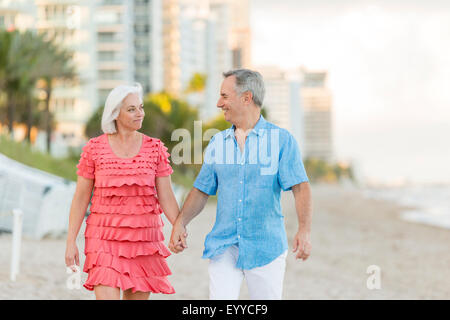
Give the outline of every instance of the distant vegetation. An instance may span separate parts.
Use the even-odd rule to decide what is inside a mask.
[[[12,141],[6,136],[0,134],[0,149],[1,153],[8,157],[24,164],[61,177],[69,180],[76,181],[77,178],[76,173],[76,165],[78,162],[78,154],[76,157],[62,158],[52,158],[49,154],[40,152],[33,149],[31,145],[27,141],[20,142]]]
[[[354,180],[353,168],[349,165],[341,164],[337,163],[335,164],[331,164],[323,160],[317,159],[305,159],[304,161],[305,169],[309,178],[310,182],[320,182],[333,183],[337,182],[342,179]]]

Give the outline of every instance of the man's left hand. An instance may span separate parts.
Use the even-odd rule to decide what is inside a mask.
[[[296,255],[296,259],[299,259],[306,260],[309,256],[311,252],[311,247],[312,249],[310,238],[310,232],[298,231],[294,238],[293,245],[293,252],[294,252],[298,251]]]

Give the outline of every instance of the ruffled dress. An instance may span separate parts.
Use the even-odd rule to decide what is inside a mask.
[[[83,149],[77,168],[77,174],[89,179],[94,179],[94,191],[91,200],[90,214],[86,220],[85,239],[85,252],[86,257],[83,271],[89,274],[83,286],[89,290],[93,290],[95,285],[101,284],[126,290],[131,288],[133,293],[137,291],[169,294],[176,293],[166,277],[172,273],[165,260],[171,253],[164,244],[162,211],[157,198],[155,186],[155,177],[170,175],[173,171],[169,163],[167,149],[160,140],[144,135],[139,153],[131,158],[120,158],[114,154],[109,144],[107,134],[90,139]]]

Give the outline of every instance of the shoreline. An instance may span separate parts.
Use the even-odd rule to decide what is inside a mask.
[[[312,250],[311,256],[305,261],[296,260],[292,251],[292,241],[298,226],[292,192],[282,193],[282,205],[289,247],[284,284],[283,299],[295,300],[304,299],[450,299],[450,258],[447,252],[450,241],[450,230],[403,220],[400,213],[410,207],[400,206],[386,200],[365,198],[360,189],[336,185],[312,185],[313,213],[311,238]],[[83,288],[70,290],[66,287],[67,276],[64,261],[65,239],[46,239],[39,241],[24,238],[22,243],[20,271],[16,282],[9,282],[9,264],[11,244],[11,234],[1,233],[0,238],[0,282],[1,288],[0,299],[95,299],[95,294]],[[215,201],[210,201],[201,214],[188,225],[188,248],[183,253],[170,255],[166,260],[173,274],[167,277],[177,292],[171,295],[151,294],[150,299],[162,300],[183,299],[208,299],[208,260],[201,259],[204,238],[213,226],[215,215]],[[369,290],[366,285],[369,275],[366,270],[373,264],[380,268],[381,290]],[[77,240],[80,257],[80,268],[84,263],[84,222]],[[171,226],[165,218],[164,234],[166,246],[170,236]],[[240,299],[249,299],[245,281],[241,289]],[[81,272],[82,286],[88,275]]]

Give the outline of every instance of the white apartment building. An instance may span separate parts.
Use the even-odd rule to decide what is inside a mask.
[[[65,140],[61,143],[76,146],[83,143],[85,124],[94,111],[103,104],[111,89],[122,83],[141,82],[146,93],[165,90],[176,95],[181,95],[195,72],[207,74],[206,91],[193,100],[199,104],[201,118],[206,120],[220,113],[216,107],[223,72],[235,67],[247,66],[250,54],[248,0],[88,0],[0,0],[0,28],[32,29],[56,38],[59,43],[74,51],[74,57],[80,81],[77,85],[69,84],[65,86],[59,84],[55,87],[51,101],[51,108],[58,124],[56,130]],[[239,10],[239,16],[232,11]]]
[[[0,0],[0,29],[12,30],[13,29],[19,30],[21,31],[33,28],[36,12],[36,7],[34,1],[30,0]]]
[[[304,121],[299,89],[300,87],[300,80],[298,74],[292,73],[275,66],[262,66],[254,68],[263,76],[266,91],[263,106],[267,113],[267,120],[282,128],[287,129],[294,137],[298,143],[303,155],[303,151],[305,143],[304,136]]]
[[[84,127],[92,111],[93,106],[98,104],[96,85],[97,76],[95,66],[97,62],[95,51],[95,39],[92,35],[94,31],[94,7],[91,1],[83,0],[79,1],[67,0],[35,0],[36,12],[34,28],[39,33],[55,39],[58,44],[69,49],[74,52],[74,64],[78,73],[79,81],[65,84],[57,83],[53,91],[50,103],[50,109],[54,113],[57,124],[56,132],[64,138],[66,144],[74,146],[80,145],[83,141]],[[58,155],[61,151],[56,144],[54,152]]]
[[[250,16],[250,1],[246,0],[227,0],[230,4],[232,13],[231,20],[231,37],[230,42],[232,53],[232,64],[233,68],[251,68],[251,39]]]
[[[96,87],[97,87],[99,99],[99,105],[104,103],[108,94],[115,86],[125,83],[130,83],[134,81],[134,73],[135,68],[134,61],[135,46],[134,48],[134,8],[132,0],[103,0],[98,2],[95,11],[95,23],[96,53],[97,61],[96,66],[98,78]],[[93,106],[94,111],[98,106]]]
[[[307,157],[321,159],[327,161],[334,161],[332,126],[332,97],[331,92],[327,87],[327,79],[328,75],[326,71],[318,70],[308,70],[301,67],[302,81],[300,92],[304,112],[305,122],[305,153]]]

